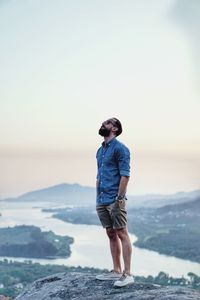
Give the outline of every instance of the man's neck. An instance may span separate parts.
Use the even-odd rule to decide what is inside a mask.
[[[104,140],[105,144],[108,144],[115,136],[116,135],[111,135],[107,137],[104,137]]]

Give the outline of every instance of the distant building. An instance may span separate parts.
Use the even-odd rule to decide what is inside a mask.
[[[14,284],[14,287],[18,289],[23,289],[23,287],[24,287],[22,283],[18,283]],[[1,299],[0,298],[0,300],[1,300]]]

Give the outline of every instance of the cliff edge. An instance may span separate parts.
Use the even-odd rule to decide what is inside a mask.
[[[84,273],[74,272],[72,273],[59,273],[38,280],[34,282],[28,287],[18,296],[17,295],[16,300],[59,300],[63,299],[70,300],[84,300],[88,299],[97,300],[107,299],[118,300],[130,299],[145,300],[200,300],[200,291],[187,288],[177,287],[165,287],[151,284],[137,283],[121,288],[113,288],[113,281],[100,281],[95,279],[96,273]]]

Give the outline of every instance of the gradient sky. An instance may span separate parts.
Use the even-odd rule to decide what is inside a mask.
[[[183,1],[177,0],[69,0],[0,0],[0,165],[0,198],[19,195],[25,192],[65,182],[72,183],[77,182],[83,185],[95,186],[96,168],[95,153],[103,139],[97,134],[101,122],[110,117],[118,117],[123,124],[124,132],[119,138],[130,148],[132,176],[129,185],[128,192],[132,194],[159,193],[171,193],[179,191],[188,191],[200,188],[200,129],[199,50],[198,28],[200,17],[200,5],[198,0]]]

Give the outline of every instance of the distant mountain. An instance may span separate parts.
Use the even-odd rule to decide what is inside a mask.
[[[68,205],[78,205],[82,206],[87,205],[94,205],[96,196],[96,189],[93,187],[83,186],[77,183],[73,184],[62,183],[57,185],[29,192],[17,197],[2,199],[5,201],[10,201],[19,202],[23,201],[38,202],[52,202],[56,204]],[[128,200],[129,206],[136,207],[161,207],[167,205],[175,204],[192,201],[200,197],[200,189],[195,191],[187,192],[178,192],[174,194],[163,195],[159,194],[133,195],[128,195]]]
[[[90,205],[95,203],[95,189],[91,187],[83,186],[82,186],[78,184],[71,184],[63,183],[61,184],[42,189],[26,193],[18,197],[12,198],[7,198],[3,200],[9,201],[20,202],[24,201],[37,202],[53,202],[56,204],[67,204],[74,205],[72,204],[79,205]]]
[[[174,194],[168,194],[164,195],[160,194],[150,194],[134,196],[132,195],[128,196],[129,202],[131,206],[138,207],[142,207],[140,206],[147,207],[160,207],[168,205],[172,205],[181,203],[190,202],[200,197],[200,190],[194,190],[196,191],[186,192],[178,192]]]
[[[182,218],[188,219],[193,222],[195,221],[194,218],[197,217],[198,217],[198,223],[200,223],[200,197],[195,200],[172,205],[167,205],[156,209],[156,214],[157,214],[163,217],[163,216],[167,217],[168,221],[170,220],[168,219],[175,219]]]

